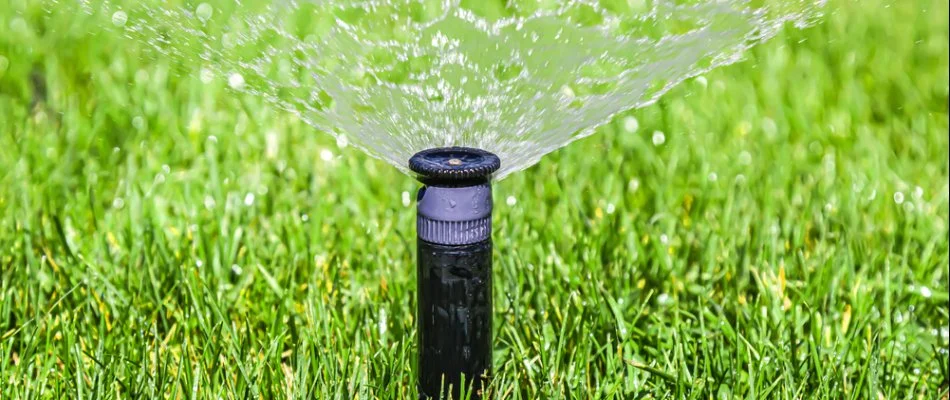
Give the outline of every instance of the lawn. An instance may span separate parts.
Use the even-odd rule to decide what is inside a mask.
[[[493,393],[503,399],[780,398],[947,399],[950,283],[948,120],[948,5],[946,1],[831,0],[821,22],[805,30],[791,28],[748,53],[744,61],[685,82],[652,106],[623,114],[596,134],[549,155],[537,165],[495,184],[495,341]],[[193,67],[149,55],[144,45],[122,37],[100,16],[59,13],[49,1],[0,0],[0,398],[227,398],[414,399],[415,320],[414,209],[409,199],[418,182],[253,97],[229,91],[226,79],[204,82]]]

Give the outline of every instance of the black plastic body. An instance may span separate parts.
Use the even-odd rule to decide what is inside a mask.
[[[492,243],[490,238],[479,243],[460,245],[441,245],[418,240],[417,247],[418,310],[419,380],[420,398],[429,399],[449,398],[460,399],[463,385],[466,399],[481,399],[489,379],[492,360]]]
[[[410,158],[408,166],[425,186],[417,193],[417,306],[419,394],[421,399],[481,399],[486,397],[492,360],[492,262],[491,221],[492,205],[491,174],[500,168],[500,157],[485,150],[463,147],[443,147],[420,151]]]

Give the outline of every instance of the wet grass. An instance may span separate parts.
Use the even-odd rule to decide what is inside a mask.
[[[683,84],[654,106],[624,115],[595,135],[548,156],[539,165],[496,184],[495,279],[495,397],[523,399],[552,398],[947,398],[948,372],[948,28],[946,1],[837,1],[822,23],[805,31],[791,30],[749,53],[746,61]],[[414,398],[414,210],[403,198],[418,185],[392,168],[335,142],[255,99],[230,93],[222,80],[202,84],[197,73],[141,55],[144,50],[77,15],[46,19],[40,2],[2,0],[0,22],[0,398]]]

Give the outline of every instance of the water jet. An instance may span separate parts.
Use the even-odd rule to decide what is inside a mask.
[[[417,281],[418,381],[420,398],[460,398],[461,393],[468,393],[470,399],[480,399],[487,385],[491,371],[492,339],[492,205],[491,174],[500,168],[500,159],[492,153],[478,149],[462,147],[445,147],[421,151],[410,158],[409,167],[423,184],[417,195]]]

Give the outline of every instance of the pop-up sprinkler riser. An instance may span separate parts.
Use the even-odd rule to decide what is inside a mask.
[[[480,399],[491,373],[492,333],[492,261],[491,221],[492,207],[491,174],[500,167],[500,159],[488,151],[461,147],[429,149],[415,154],[409,161],[410,168],[424,185],[417,194],[417,270],[418,306],[417,311],[419,354],[418,370],[420,398],[459,398],[463,386],[470,399]]]

